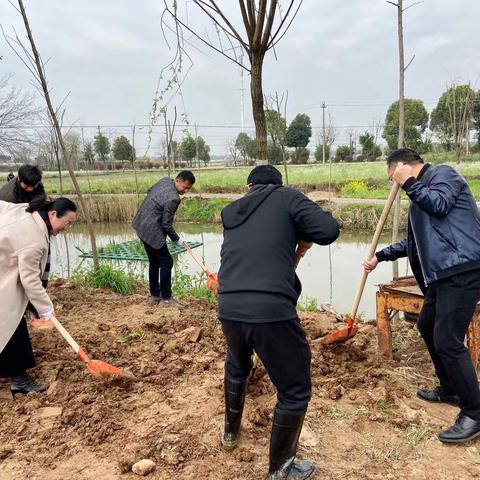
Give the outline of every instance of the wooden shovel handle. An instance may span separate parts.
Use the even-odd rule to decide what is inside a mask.
[[[188,245],[185,241],[184,245],[186,249],[190,254],[195,261],[205,273],[207,276],[211,277],[212,275],[205,265],[203,263],[199,258]]]
[[[69,333],[58,320],[54,315],[50,320],[63,337],[79,357],[84,361],[89,361],[88,357],[81,348],[78,344]]]
[[[396,196],[400,188],[399,184],[395,182],[392,187],[387,200],[385,204],[374,234],[372,240],[368,254],[368,259],[371,259],[375,253],[378,244],[379,238],[381,234],[387,218],[393,204]],[[366,282],[369,273],[364,270],[358,288],[353,304],[350,317],[349,318],[349,323],[353,324],[354,319],[356,315]]]

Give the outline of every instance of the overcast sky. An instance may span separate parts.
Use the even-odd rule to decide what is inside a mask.
[[[39,49],[44,59],[49,59],[46,70],[56,104],[70,91],[66,106],[66,123],[75,122],[79,125],[117,125],[148,124],[155,89],[160,70],[171,60],[173,53],[165,43],[160,26],[163,0],[25,0],[30,22]],[[264,68],[264,93],[288,91],[287,121],[299,112],[309,114],[314,127],[321,126],[321,103],[325,101],[334,124],[340,128],[337,144],[345,142],[348,129],[352,126],[361,133],[376,121],[383,121],[388,106],[398,96],[398,67],[396,9],[382,0],[305,0],[289,31],[276,48],[277,61],[270,50]],[[480,61],[480,0],[426,0],[404,12],[405,55],[407,62],[414,53],[415,58],[406,75],[406,97],[423,99],[430,112],[449,81],[470,81],[479,89]],[[225,153],[227,141],[238,134],[241,125],[240,92],[241,80],[240,69],[224,58],[193,40],[187,47],[194,63],[183,86],[183,101],[177,100],[178,113],[185,111],[191,124],[198,123],[198,134],[203,135],[215,154]],[[0,44],[0,74],[14,73],[12,83],[30,90],[28,73],[1,37]],[[6,0],[0,0],[0,23],[7,32],[13,27],[23,36],[24,30],[19,15]],[[209,22],[193,3],[188,2],[188,23],[214,38],[215,34]],[[249,94],[249,77],[245,74],[245,131],[254,133]],[[234,17],[238,26],[238,3],[233,0],[219,0]],[[145,130],[137,130],[136,145],[139,154],[148,142]],[[105,127],[104,131],[112,136],[120,134],[131,135],[131,128]],[[159,133],[152,142],[152,154],[158,153]],[[318,127],[314,129],[311,148],[317,143]],[[85,136],[93,136],[93,129],[85,129]],[[179,0],[183,13],[185,1]]]

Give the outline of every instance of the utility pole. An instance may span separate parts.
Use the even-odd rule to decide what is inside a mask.
[[[322,138],[322,158],[323,164],[325,164],[326,158],[326,149],[325,145],[326,141],[325,122],[325,112],[326,106],[325,102],[322,102],[322,133],[323,131]]]

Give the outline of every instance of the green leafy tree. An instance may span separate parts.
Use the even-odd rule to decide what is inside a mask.
[[[197,154],[199,161],[204,163],[204,166],[208,166],[207,165],[210,160],[210,146],[207,145],[204,139],[200,136],[198,136],[196,140],[196,144]]]
[[[271,109],[266,109],[265,113],[267,125],[267,132],[273,144],[273,145],[281,147],[285,145],[285,138],[287,129],[286,125],[286,121],[283,117],[277,110]]]
[[[91,142],[87,142],[84,147],[83,158],[84,162],[89,165],[93,165],[95,160],[95,157],[92,144]]]
[[[103,135],[99,129],[96,136],[94,138],[94,146],[95,152],[101,160],[105,163],[108,156],[110,152],[110,144],[108,138]]]
[[[133,148],[129,141],[126,137],[122,135],[122,136],[116,138],[114,142],[112,150],[113,156],[116,160],[127,161],[134,161],[134,153]]]
[[[323,144],[318,144],[316,147],[314,154],[316,163],[317,162],[322,162],[323,160]],[[330,157],[330,149],[329,145],[325,145],[325,160],[328,160]]]
[[[180,155],[181,159],[185,162],[190,166],[191,166],[193,160],[196,156],[196,146],[195,139],[191,137],[192,136],[188,134],[184,136],[184,137],[180,145]]]
[[[269,164],[272,165],[277,165],[282,163],[283,161],[283,150],[281,146],[277,144],[276,144],[271,140],[270,139],[267,143],[267,159]]]
[[[301,155],[303,159],[306,155],[304,150],[300,151],[299,149],[306,149],[312,134],[311,121],[309,116],[305,114],[298,114],[292,121],[289,126],[286,133],[285,142],[288,147],[295,148],[295,156],[297,159]]]
[[[248,164],[251,160],[255,158],[256,154],[256,149],[253,144],[256,142],[247,134],[242,132],[238,134],[235,142],[235,146],[243,160],[245,164]]]
[[[465,125],[471,125],[474,119],[474,108],[476,95],[470,85],[465,84],[463,85],[454,85],[448,88],[441,96],[430,117],[430,129],[435,132],[447,151],[458,148],[461,139],[466,136],[461,131],[465,132]]]
[[[405,145],[410,148],[417,150],[422,142],[422,135],[427,127],[429,118],[428,113],[424,105],[423,101],[415,99],[405,98]],[[383,136],[387,142],[388,146],[390,150],[395,150],[398,144],[399,124],[399,102],[397,101],[390,105],[385,118],[385,126]]]
[[[473,125],[476,132],[477,143],[480,148],[480,89],[476,94],[474,103],[473,108]]]
[[[351,147],[352,146],[344,144],[346,145],[341,145],[337,147],[336,152],[336,157],[338,157],[339,161],[345,161],[348,157],[352,156],[352,152]]]
[[[375,137],[370,133],[367,130],[364,135],[360,135],[359,140],[362,147],[362,156],[366,159],[376,158],[381,156],[382,152],[380,146],[375,143]]]

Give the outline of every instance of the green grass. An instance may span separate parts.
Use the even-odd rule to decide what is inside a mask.
[[[95,288],[108,288],[117,293],[124,295],[128,295],[134,293],[144,285],[144,281],[132,273],[117,269],[108,264],[101,263],[98,270],[93,269],[76,271],[72,276],[72,280],[80,284],[80,285]]]
[[[202,198],[184,198],[182,201],[176,215],[176,220],[181,221],[207,223],[215,223],[220,221],[220,211],[232,201],[220,198],[200,199]]]
[[[206,276],[201,273],[191,276],[181,271],[181,268],[177,268],[174,275],[172,277],[172,286],[173,296],[181,299],[182,298],[190,297],[207,299],[212,301],[217,299],[214,294],[206,287]]]
[[[318,303],[317,299],[313,297],[305,296],[306,297],[302,297],[298,305],[298,309],[302,311],[310,312],[314,312],[318,311]]]
[[[327,190],[330,181],[333,194],[352,198],[385,199],[390,189],[386,175],[385,160],[375,162],[341,163],[327,164],[289,165],[289,178],[291,186],[308,190]],[[161,178],[167,175],[167,171],[160,169],[152,170],[96,171],[88,172],[81,171],[77,173],[79,185],[84,193],[101,194],[145,194],[149,188]],[[197,180],[192,191],[202,193],[245,192],[246,179],[252,167],[240,167],[236,168],[214,168],[195,170]],[[460,163],[459,170],[467,179],[475,196],[480,199],[480,154],[471,154],[467,161]],[[45,172],[44,181],[46,191],[51,194],[60,194],[60,186],[58,172]],[[447,163],[457,168],[453,154],[442,153],[438,154],[428,154],[424,156],[425,161],[433,163]],[[63,194],[74,194],[75,192],[68,174],[63,172]]]
[[[434,433],[433,429],[429,426],[421,426],[414,424],[412,424],[407,427],[406,431],[407,435],[407,444],[411,446],[411,447],[415,447],[424,441],[432,437]]]

